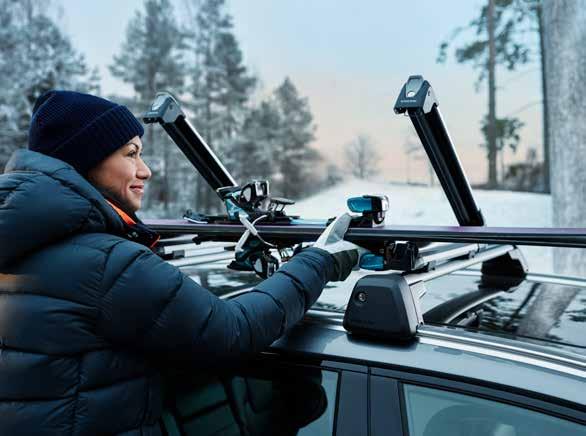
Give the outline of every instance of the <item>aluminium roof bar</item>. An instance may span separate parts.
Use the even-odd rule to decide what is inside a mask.
[[[405,275],[404,278],[410,286],[419,282],[425,282],[448,274],[457,271],[467,268],[473,265],[497,258],[516,249],[516,247],[512,245],[493,245],[482,248],[472,257],[464,259],[456,259],[450,260],[434,269],[426,272],[416,272]]]
[[[472,257],[483,248],[481,244],[446,243],[433,243],[429,246],[426,246],[419,248],[417,257],[412,269],[413,270],[418,270],[432,264],[438,264],[455,258],[467,256]]]

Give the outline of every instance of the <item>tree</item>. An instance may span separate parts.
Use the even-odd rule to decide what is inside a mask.
[[[333,163],[329,163],[326,167],[324,180],[323,181],[323,187],[328,188],[337,185],[343,181],[343,176],[341,171],[339,167]]]
[[[236,146],[244,146],[239,136],[248,112],[247,104],[256,85],[256,78],[248,72],[243,62],[243,56],[236,38],[233,33],[232,17],[225,11],[225,0],[204,0],[196,3],[197,15],[191,18],[196,30],[190,33],[191,53],[194,61],[190,70],[192,83],[189,89],[192,99],[191,107],[198,122],[197,127],[206,141],[221,157],[227,168],[235,173],[245,174],[249,169],[242,168],[243,162],[235,157],[243,153],[234,153]],[[217,197],[200,179],[196,200],[198,209],[208,211],[218,206],[212,202]],[[245,145],[250,152],[255,143],[249,141]],[[192,3],[187,2],[189,11]]]
[[[315,138],[315,127],[307,98],[301,97],[291,79],[287,77],[279,87],[273,93],[275,104],[281,121],[275,148],[273,152],[273,159],[277,190],[281,195],[296,199],[306,194],[317,181],[315,174],[316,165],[320,159],[320,155],[315,149],[311,148],[311,144]]]
[[[375,146],[372,140],[367,134],[361,133],[345,146],[345,151],[346,163],[355,177],[362,179],[366,179],[378,172],[377,164],[379,159]]]
[[[74,49],[69,38],[63,34],[47,13],[47,4],[30,0],[17,1],[11,0],[0,0],[0,166],[3,168],[9,156],[15,149],[26,146],[31,114],[34,103],[39,96],[50,89],[61,88],[85,92],[99,92],[99,78],[96,70],[88,67],[84,57]]]
[[[404,142],[404,150],[407,157],[407,175],[406,173],[407,184],[411,184],[411,160],[415,160],[417,161],[424,160],[426,163],[429,180],[429,186],[434,186],[436,178],[434,170],[430,160],[426,156],[423,148],[418,138],[414,137],[411,131],[407,131]]]
[[[520,142],[520,129],[525,125],[518,118],[512,117],[507,118],[496,118],[494,126],[494,135],[496,142],[496,150],[500,153],[501,159],[501,176],[503,180],[505,176],[504,153],[505,148],[509,148],[515,152]],[[490,134],[489,129],[490,125],[487,117],[486,116],[481,125],[481,130],[487,142]],[[486,147],[486,143],[481,145]]]
[[[544,32],[542,7],[542,0],[533,0],[525,3],[528,10],[537,25],[535,29],[538,35],[539,41],[539,45],[541,76],[542,100],[543,144],[543,155],[544,159],[543,174],[544,192],[550,193],[550,156],[549,133],[549,108],[546,83],[547,71],[546,73],[545,51]]]
[[[548,114],[549,110],[546,85],[546,79],[547,75],[546,71],[543,17],[543,0],[515,0],[513,4],[513,12],[512,16],[516,23],[516,33],[521,34],[527,32],[536,33],[538,40],[538,48],[533,49],[528,45],[524,46],[528,49],[527,54],[528,61],[537,57],[540,67],[541,74],[542,108],[542,124],[543,158],[544,160],[542,182],[544,186],[544,192],[550,192],[550,182],[549,178],[550,162],[549,129],[549,118]]]
[[[281,124],[281,120],[277,109],[272,99],[261,102],[258,108],[252,109],[247,115],[243,125],[242,130],[231,154],[234,161],[238,163],[235,167],[234,176],[242,183],[255,179],[268,179],[272,173],[273,161],[273,151],[276,147]]]
[[[457,63],[471,63],[478,72],[476,86],[479,87],[484,80],[488,79],[488,112],[486,125],[488,172],[487,187],[496,187],[498,182],[497,177],[497,160],[498,156],[497,133],[496,96],[496,65],[503,65],[509,70],[513,70],[530,61],[530,50],[524,42],[518,29],[525,21],[526,14],[519,12],[524,10],[517,7],[517,0],[488,0],[487,4],[481,8],[480,15],[471,21],[467,26],[456,29],[451,37],[440,45],[438,62],[445,62],[447,58],[447,50],[450,44],[464,31],[474,31],[475,39],[459,47],[454,51]]]
[[[110,70],[113,75],[132,85],[136,93],[134,109],[143,112],[152,102],[157,91],[165,90],[172,91],[179,94],[183,88],[185,68],[182,58],[185,35],[180,30],[174,17],[172,5],[169,0],[146,0],[144,4],[144,12],[138,10],[128,25],[126,31],[126,37],[119,54],[115,55]],[[176,196],[171,179],[178,168],[185,161],[163,132],[155,132],[151,126],[147,126],[145,157],[153,169],[153,176],[148,189],[146,199],[146,207],[152,207],[154,202],[161,202],[166,213],[170,214],[170,206]]]
[[[543,170],[544,162],[538,160],[536,148],[532,147],[527,150],[526,159],[522,162],[518,162],[507,166],[505,177],[502,184],[503,188],[517,191],[540,192],[545,192],[543,176]]]
[[[554,227],[586,227],[586,203],[583,196],[586,191],[586,174],[582,157],[586,155],[586,109],[575,89],[586,80],[586,12],[580,0],[567,0],[563,2],[544,2],[543,7],[543,15],[547,92],[550,108],[548,112],[549,124],[549,141],[551,148],[551,171],[550,175],[553,215]],[[545,337],[575,296],[579,290],[570,291],[565,287],[548,286],[533,302],[519,330],[538,337]],[[554,269],[559,274],[584,276],[586,272],[586,254],[584,250],[556,249],[554,257]]]
[[[173,89],[180,90],[183,84],[184,65],[182,59],[182,52],[184,35],[180,31],[174,17],[172,5],[169,0],[146,0],[144,4],[144,12],[137,10],[133,18],[128,24],[126,31],[126,37],[119,54],[114,56],[113,61],[109,68],[113,75],[132,85],[141,104],[150,104],[157,91],[167,87]]]

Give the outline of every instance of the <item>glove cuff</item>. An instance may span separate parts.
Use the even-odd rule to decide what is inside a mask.
[[[326,250],[320,248],[312,247],[311,250],[318,250],[323,253],[326,253],[333,262],[333,268],[328,268],[328,276],[327,274],[328,281],[342,281],[346,279],[352,271],[358,260],[358,250],[354,249],[331,253]]]

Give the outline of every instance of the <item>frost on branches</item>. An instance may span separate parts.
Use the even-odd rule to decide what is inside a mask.
[[[55,88],[92,92],[98,92],[98,82],[97,71],[88,69],[83,56],[76,52],[67,36],[63,34],[47,13],[46,7],[42,3],[31,0],[26,1],[0,0],[0,165],[2,170],[13,151],[27,145],[27,135],[31,112],[35,101],[42,93]]]

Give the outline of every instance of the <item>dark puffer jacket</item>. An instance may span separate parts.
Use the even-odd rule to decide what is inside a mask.
[[[299,254],[269,279],[261,283],[251,292],[228,301],[220,300],[145,247],[115,235],[122,234],[122,221],[96,190],[68,165],[58,160],[26,150],[15,152],[0,180],[0,435],[25,435],[160,434],[158,420],[161,413],[161,377],[147,354],[159,360],[183,361],[196,368],[239,357],[267,346],[299,319],[319,295],[334,267],[329,254],[318,249],[309,249]]]

